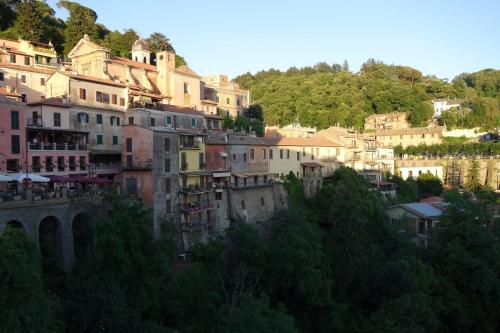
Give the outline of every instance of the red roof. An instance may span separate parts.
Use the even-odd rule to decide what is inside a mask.
[[[172,112],[182,113],[196,115],[200,116],[204,116],[205,115],[201,112],[194,109],[190,107],[185,107],[177,106],[166,104],[162,104],[162,109],[163,111]]]
[[[156,66],[145,63],[134,61],[130,59],[122,57],[115,56],[111,56],[109,61],[133,67],[145,69],[151,71],[156,71]]]
[[[298,146],[311,147],[309,146],[318,147],[334,147],[332,146],[338,147],[342,146],[342,145],[334,141],[327,139],[315,137],[305,138],[295,138],[281,137],[279,138],[266,138],[266,140],[269,145],[282,146]]]
[[[55,72],[55,70],[45,69],[29,66],[18,65],[10,64],[4,64],[0,63],[0,67],[18,70],[21,71],[33,72],[37,73],[46,74],[51,74]]]
[[[77,74],[73,74],[66,72],[62,71],[58,71],[58,73],[60,73],[74,79],[78,80],[91,82],[104,84],[111,85],[119,87],[127,87],[124,83],[106,79],[101,79],[99,78],[86,76]]]
[[[22,95],[16,92],[10,92],[5,88],[7,87],[0,87],[0,95],[5,95],[7,96],[21,98],[22,96]]]

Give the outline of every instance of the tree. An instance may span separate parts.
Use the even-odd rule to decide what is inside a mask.
[[[57,7],[64,8],[69,11],[69,16],[66,22],[64,50],[66,56],[82,37],[87,33],[93,41],[98,41],[99,38],[98,31],[96,24],[97,16],[96,12],[89,8],[81,5],[77,3],[64,0],[57,2]]]
[[[0,234],[0,269],[0,310],[0,331],[5,332],[53,332],[62,331],[62,326],[56,317],[56,305],[53,298],[44,290],[42,278],[41,257],[37,245],[21,231],[7,227],[6,231]]]
[[[121,33],[118,31],[114,31],[110,32],[106,35],[104,39],[103,44],[111,50],[112,54],[123,57],[129,57],[132,47],[133,43],[139,38],[138,34],[132,29],[128,29]]]
[[[234,127],[234,121],[230,114],[226,112],[223,113],[225,113],[222,121],[222,128],[225,130],[229,129],[233,129]],[[218,111],[219,113],[219,110]]]
[[[349,65],[347,60],[344,60],[344,61],[342,65],[342,71],[349,72]]]
[[[441,181],[439,177],[435,176],[430,173],[425,173],[420,175],[417,179],[417,184],[419,192],[420,198],[424,198],[432,196],[440,196],[443,190],[443,186]]]
[[[465,182],[465,188],[470,191],[475,191],[480,188],[481,184],[480,182],[479,171],[479,162],[474,158],[469,161],[469,166]]]
[[[258,104],[253,104],[249,106],[247,111],[246,113],[247,117],[257,119],[262,121],[263,119],[263,114],[262,107]]]
[[[170,40],[163,34],[159,32],[153,32],[146,40],[148,43],[150,47],[152,53],[156,53],[160,51],[170,51],[175,52],[175,50],[170,42]]]
[[[21,2],[21,0],[1,0],[0,3],[0,31],[9,28],[14,21],[16,17],[17,9],[19,5]]]
[[[187,63],[185,59],[181,56],[177,54],[175,56],[175,62],[176,68],[182,66],[187,65]]]
[[[43,23],[43,15],[36,1],[23,1],[18,7],[17,17],[14,26],[14,28],[18,35],[23,39],[33,41],[40,41],[42,40],[44,24]]]

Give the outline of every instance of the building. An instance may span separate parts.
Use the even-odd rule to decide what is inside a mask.
[[[392,148],[399,145],[405,148],[412,145],[417,146],[422,144],[429,145],[438,144],[442,143],[443,137],[444,127],[437,126],[435,127],[407,128],[403,129],[385,129],[376,131],[375,135],[378,142],[380,143],[381,147]]]
[[[425,173],[429,173],[440,178],[442,180],[444,180],[443,175],[443,167],[439,160],[396,160],[396,164],[395,166],[397,175],[406,180],[408,178],[418,178],[418,176]]]
[[[243,116],[245,109],[249,107],[250,103],[250,94],[248,90],[241,89],[237,83],[228,80],[227,75],[220,74],[216,75],[211,75],[202,77],[205,87],[205,100],[215,101],[217,103],[217,107],[235,117],[239,115]]]
[[[29,172],[45,176],[54,175],[60,176],[75,175],[88,175],[88,170],[89,156],[88,131],[78,129],[71,124],[70,119],[71,114],[70,110],[70,106],[59,99],[46,99],[38,102],[28,103],[29,108],[26,112],[26,133],[29,167]]]
[[[447,111],[453,108],[458,111],[461,110],[463,101],[465,100],[457,99],[436,99],[432,101],[434,110],[434,117],[436,118],[440,118],[443,111]]]
[[[394,113],[378,114],[374,114],[369,116],[365,119],[364,128],[366,130],[394,130],[405,129],[410,127],[410,125],[406,118],[406,113],[402,112],[392,112]]]
[[[432,239],[432,231],[438,223],[444,211],[443,205],[425,203],[421,202],[419,203],[413,203],[403,204],[388,208],[386,211],[390,219],[390,223],[396,226],[410,238],[419,247],[427,247]]]
[[[314,174],[326,176],[332,173],[341,164],[345,163],[345,148],[340,144],[331,140],[316,137],[306,138],[292,138],[280,137],[278,138],[267,138],[267,142],[269,146],[269,171],[274,179],[282,179],[291,172],[298,178],[303,178],[310,174],[310,169],[313,165],[321,170],[315,169]]]
[[[40,100],[46,96],[45,89],[46,81],[50,75],[54,72],[57,65],[57,55],[52,45],[21,40],[16,41],[0,38],[0,88],[5,88],[8,93],[21,95],[22,102],[31,102]]]
[[[25,105],[5,96],[0,94],[0,130],[1,134],[0,147],[0,173],[13,172],[18,172],[22,169],[26,170],[27,159],[26,150],[26,129],[25,113],[27,109]]]

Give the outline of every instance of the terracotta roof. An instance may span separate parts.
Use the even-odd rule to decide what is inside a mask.
[[[57,72],[60,73],[71,78],[78,80],[92,82],[104,84],[111,85],[119,87],[127,87],[124,83],[111,80],[92,77],[76,74],[72,74],[67,72],[59,71]]]
[[[295,138],[281,137],[279,138],[265,138],[269,145],[280,146],[292,146],[315,147],[334,147],[332,146],[338,147],[342,145],[334,141],[323,138],[314,137],[304,138]]]
[[[184,65],[177,67],[175,70],[176,72],[186,74],[193,76],[200,77],[199,75],[186,65]]]
[[[135,88],[131,88],[130,93],[131,95],[144,96],[153,98],[158,99],[162,99],[163,97],[162,95],[158,94],[151,93],[149,92],[145,92]]]
[[[16,92],[9,92],[6,87],[0,87],[0,95],[3,95],[13,97],[21,98],[22,96],[22,95]]]
[[[234,133],[229,133],[228,136],[228,143],[234,145],[268,145],[268,141],[265,139],[267,138],[252,136],[253,135]]]
[[[184,107],[166,104],[164,104],[163,103],[162,108],[163,111],[181,113],[190,114],[200,116],[202,116],[203,118],[204,114],[203,113],[194,109],[190,107]]]
[[[36,67],[19,65],[9,64],[0,64],[0,68],[7,68],[16,70],[20,71],[35,72],[35,73],[48,74],[48,75],[52,74],[56,71],[55,70],[38,68]]]
[[[151,71],[156,71],[156,66],[140,62],[134,61],[130,59],[122,57],[115,56],[111,56],[109,61],[133,67],[145,69]]]
[[[67,108],[70,108],[70,105],[67,103],[61,98],[56,97],[52,97],[52,98],[43,99],[35,102],[31,102],[26,105],[31,106],[44,105],[51,106]]]

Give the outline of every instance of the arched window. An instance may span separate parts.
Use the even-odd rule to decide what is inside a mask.
[[[145,56],[143,59],[143,63],[147,63],[147,59]]]
[[[135,61],[138,61],[137,55],[135,58]]]
[[[241,202],[241,207],[242,209],[246,209],[245,201],[243,199]]]

